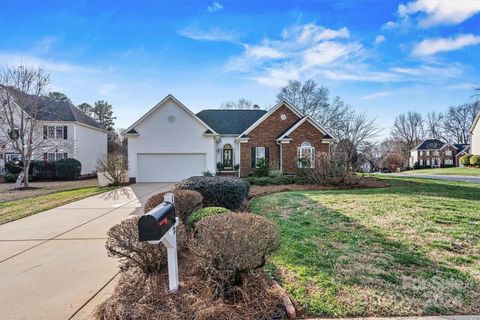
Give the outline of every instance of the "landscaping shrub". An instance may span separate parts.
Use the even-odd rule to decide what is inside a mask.
[[[5,182],[8,183],[12,183],[16,182],[17,177],[18,179],[18,174],[7,173],[4,177]]]
[[[480,156],[478,155],[472,155],[469,160],[471,166],[473,166],[480,167]]]
[[[231,211],[225,208],[221,207],[205,207],[207,208],[203,208],[196,211],[189,217],[188,222],[188,226],[192,228],[201,220],[207,217],[213,216],[215,215],[226,214],[231,213]]]
[[[269,185],[273,184],[273,179],[270,177],[246,177],[248,178],[244,178],[252,185],[258,185],[262,186],[265,185]]]
[[[120,262],[120,270],[125,271],[132,269],[140,269],[143,273],[148,274],[159,272],[167,265],[167,255],[165,245],[152,245],[147,242],[140,242],[138,235],[138,223],[139,217],[134,217],[125,220],[111,228],[107,233],[107,238],[106,247],[109,256],[118,258]],[[177,228],[177,243],[179,251],[184,251],[186,248],[187,239],[184,226],[180,224]]]
[[[176,213],[184,225],[187,225],[188,220],[191,214],[202,207],[203,198],[201,194],[195,191],[189,190],[185,190],[177,189],[173,191],[174,196],[175,208]],[[144,209],[145,214],[159,205],[164,202],[164,195],[169,192],[163,192],[155,195],[149,198],[145,204]]]
[[[268,174],[268,176],[272,178],[276,178],[282,176],[283,176],[283,172],[280,170],[271,170]]]
[[[221,176],[208,177],[196,176],[184,180],[177,184],[176,189],[185,189],[199,192],[203,197],[203,207],[224,207],[231,210],[238,209],[244,200],[248,196],[249,188],[249,184],[240,178]]]
[[[214,176],[214,175],[211,171],[207,170],[206,171],[202,171],[202,176]]]
[[[460,158],[460,163],[465,166],[470,166],[470,158],[473,156],[469,154],[465,155]]]
[[[282,185],[293,184],[297,182],[297,180],[296,176],[292,175],[284,175],[273,178],[273,179],[272,183],[276,185]]]
[[[6,170],[10,173],[13,174],[19,174],[22,170],[23,172],[23,163],[21,162],[18,163],[20,164],[16,164],[12,162],[6,162],[5,165]]]
[[[251,271],[264,265],[266,256],[278,248],[278,240],[277,229],[274,223],[263,217],[249,213],[233,213],[212,216],[203,219],[197,223],[195,228],[196,232],[193,249],[195,254],[200,258],[200,262],[205,269],[216,282],[217,288],[221,292],[229,286],[241,283],[241,277],[242,273]]]
[[[256,168],[254,170],[254,175],[258,177],[267,177],[269,173],[269,162],[267,159],[263,158],[264,159],[260,159],[259,163],[258,163]]]
[[[55,164],[54,162],[50,162],[40,161],[36,160],[31,162],[30,167],[32,171],[31,175],[37,180],[53,180],[55,177]]]
[[[56,178],[66,180],[72,180],[76,179],[80,176],[82,167],[80,161],[70,158],[68,159],[62,159],[55,162],[55,174]]]
[[[332,151],[332,153],[319,156],[315,167],[313,168],[302,169],[303,178],[304,178],[306,182],[325,186],[348,186],[357,184],[362,180],[362,176],[355,173],[349,165],[345,158],[349,155],[336,151]],[[381,172],[385,172],[385,168],[384,170]]]

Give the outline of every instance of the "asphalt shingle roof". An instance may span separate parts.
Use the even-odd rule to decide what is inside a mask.
[[[77,108],[70,103],[57,101],[44,97],[39,101],[38,108],[38,119],[44,121],[75,121],[97,128],[101,129],[105,129],[102,125],[92,118],[87,115]]]
[[[445,143],[440,140],[436,139],[426,139],[428,140],[424,140],[420,145],[415,148],[417,150],[430,150],[439,149],[443,147]]]
[[[264,110],[239,110],[217,109],[207,109],[195,114],[216,132],[220,134],[241,134],[266,113],[268,112]]]

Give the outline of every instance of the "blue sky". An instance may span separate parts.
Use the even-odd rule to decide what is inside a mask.
[[[445,110],[448,106],[468,101],[473,93],[472,87],[480,84],[480,0],[346,1],[125,1],[48,1],[0,0],[0,64],[7,65],[21,62],[33,66],[41,66],[52,75],[51,90],[64,92],[77,104],[104,99],[113,104],[118,127],[127,127],[170,92],[196,112],[208,108],[219,108],[222,102],[244,97],[262,106],[274,105],[277,90],[290,79],[303,80],[311,78],[329,87],[332,96],[339,95],[356,109],[377,118],[386,129],[400,112],[415,110],[424,112]]]

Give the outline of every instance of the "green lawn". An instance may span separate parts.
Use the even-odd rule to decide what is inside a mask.
[[[389,188],[327,191],[302,191],[279,193],[254,199],[250,206],[250,210],[274,220],[278,225],[281,238],[279,250],[269,259],[266,268],[292,296],[298,305],[310,316],[385,316],[443,314],[480,314],[480,184],[473,184],[435,180],[388,177],[382,177],[391,184]]]
[[[111,187],[87,187],[89,188],[84,188],[58,192],[27,198],[12,201],[0,202],[0,224],[2,224],[19,219],[47,210],[60,206],[97,194],[111,190]]]
[[[421,169],[406,171],[402,173],[413,174],[420,174],[441,175],[461,175],[476,176],[480,176],[480,168],[473,168],[463,167],[465,168],[457,167],[454,167],[450,168],[445,168],[425,169]]]

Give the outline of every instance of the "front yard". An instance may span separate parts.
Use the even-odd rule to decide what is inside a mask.
[[[415,174],[438,175],[455,175],[476,176],[480,176],[480,168],[460,167],[453,167],[451,168],[445,168],[425,169],[421,169],[411,170],[403,172],[404,173],[411,174]]]
[[[84,188],[56,192],[25,198],[9,201],[0,202],[0,224],[2,224],[19,219],[44,211],[95,195],[112,189],[112,187],[88,187]]]
[[[299,191],[279,193],[253,199],[249,211],[263,215],[275,221],[279,225],[281,247],[268,261],[266,268],[291,295],[302,311],[311,316],[367,316],[447,314],[480,314],[480,184],[474,184],[437,180],[383,177],[392,186],[387,188],[325,191]]]

